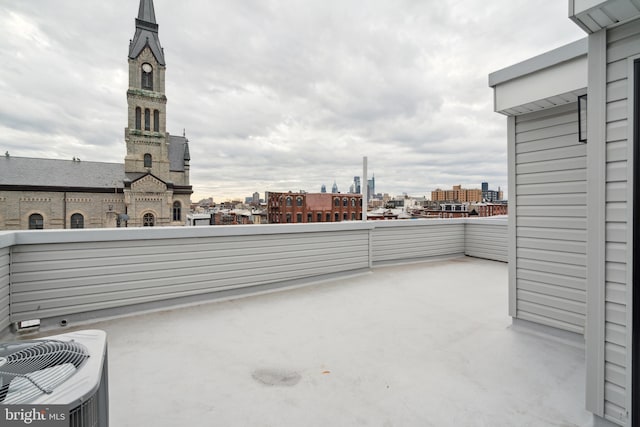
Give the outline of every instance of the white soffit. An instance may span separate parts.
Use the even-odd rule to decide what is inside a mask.
[[[604,28],[610,27],[626,21],[640,17],[640,0],[569,0],[569,17],[584,30],[588,33],[596,32]]]
[[[587,39],[585,38],[493,73],[489,75],[489,85],[494,88],[494,110],[507,115],[515,115],[540,110],[577,101],[577,96],[586,93],[587,85]]]

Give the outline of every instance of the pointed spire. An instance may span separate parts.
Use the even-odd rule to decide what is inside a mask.
[[[158,25],[156,22],[153,0],[140,0],[138,17],[135,21],[136,25],[136,31],[133,39],[130,44],[129,58],[134,59],[145,49],[148,45],[159,64],[165,65],[164,53],[159,41],[158,32]]]
[[[153,0],[141,0],[139,7],[138,20],[156,24],[156,20],[155,15]]]
[[[184,147],[184,148],[183,160],[186,162],[190,161],[190,155],[188,142],[185,142]]]

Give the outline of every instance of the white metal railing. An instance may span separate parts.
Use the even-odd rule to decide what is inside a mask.
[[[506,262],[507,242],[507,219],[443,219],[236,226],[20,231],[0,232],[0,332],[16,322],[33,319],[93,318],[162,306],[267,290],[337,275],[363,271],[382,263],[407,261],[441,256],[468,255]]]

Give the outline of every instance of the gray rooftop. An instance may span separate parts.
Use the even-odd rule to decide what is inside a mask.
[[[0,161],[0,185],[22,185],[56,187],[115,188],[123,188],[124,170],[124,164],[86,161],[15,157],[1,156]]]
[[[103,329],[108,333],[109,357],[110,419],[113,426],[353,426],[592,426],[592,415],[584,410],[584,348],[580,342],[545,336],[525,327],[512,325],[507,312],[508,291],[507,264],[468,258],[374,268],[372,272],[279,292],[104,321],[82,327]]]
[[[179,136],[169,135],[169,149],[168,151],[171,171],[185,171],[185,162],[190,160],[188,145],[188,141],[184,136]]]

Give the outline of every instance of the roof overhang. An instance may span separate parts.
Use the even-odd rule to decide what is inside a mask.
[[[605,28],[608,28],[633,19],[640,17],[640,0],[569,0],[569,17],[579,26],[588,33],[593,33]]]
[[[516,115],[540,110],[574,102],[576,102],[578,96],[585,94],[587,90],[588,67],[587,58],[587,39],[585,38],[495,72],[489,75],[489,86],[494,89],[494,110],[505,115]]]

